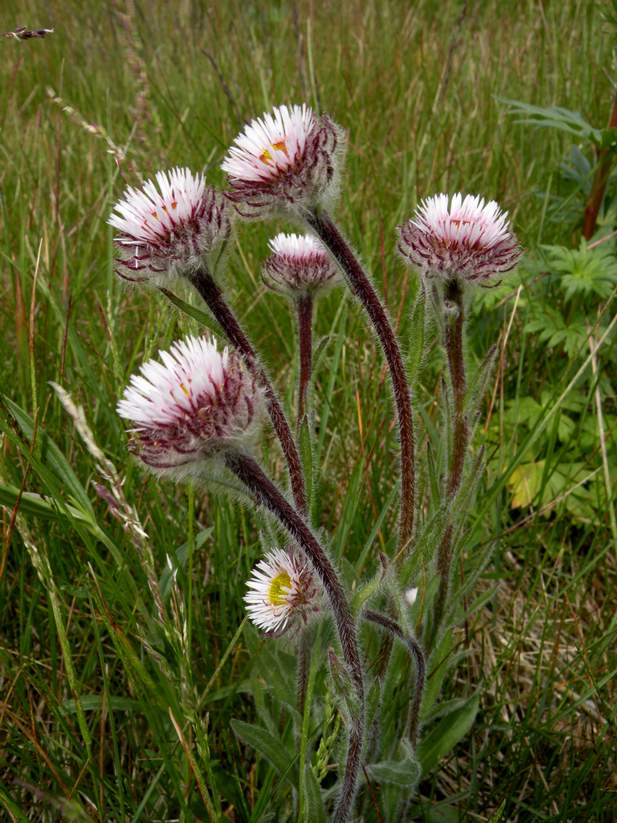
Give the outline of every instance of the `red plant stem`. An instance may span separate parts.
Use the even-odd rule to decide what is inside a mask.
[[[386,311],[374,287],[357,258],[331,218],[325,211],[308,212],[307,222],[327,247],[339,265],[353,294],[360,300],[374,327],[389,367],[398,419],[401,454],[401,501],[399,527],[399,559],[410,546],[413,532],[415,508],[415,450],[411,394],[406,372],[399,345]]]
[[[269,414],[287,462],[293,496],[298,510],[304,513],[307,509],[307,501],[304,477],[300,455],[293,435],[285,414],[271,382],[265,370],[261,365],[253,347],[240,325],[217,283],[209,272],[202,268],[192,276],[191,281],[202,297],[234,347],[241,353],[249,367],[265,389]]]
[[[446,285],[445,298],[454,307],[456,314],[446,319],[445,344],[454,402],[454,427],[452,441],[452,454],[446,494],[448,510],[446,527],[438,550],[437,561],[437,569],[440,578],[431,631],[431,645],[435,641],[445,610],[449,593],[453,535],[453,526],[451,509],[461,485],[469,436],[468,425],[465,413],[466,380],[464,354],[464,299],[463,286],[458,280],[453,278]]]
[[[225,457],[227,466],[252,494],[256,502],[270,511],[302,549],[321,580],[330,602],[341,645],[343,656],[347,664],[358,699],[358,715],[351,718],[346,767],[341,794],[333,818],[334,823],[342,823],[348,818],[356,790],[364,732],[365,697],[364,692],[364,673],[358,645],[356,627],[343,586],[325,551],[305,521],[263,471],[253,458],[239,452],[228,452]]]
[[[299,351],[300,361],[299,391],[298,404],[298,415],[297,422],[299,428],[307,411],[307,396],[311,378],[312,366],[312,332],[313,310],[313,299],[311,295],[306,294],[299,297],[296,302],[298,323]]]
[[[585,208],[583,226],[583,237],[588,240],[592,237],[596,229],[598,214],[604,197],[615,155],[611,149],[603,148],[597,152],[597,167],[589,197]],[[617,92],[614,99],[608,126],[612,128],[617,128]]]
[[[418,742],[419,724],[420,713],[426,678],[426,663],[424,653],[418,641],[411,635],[405,635],[398,623],[389,617],[373,610],[366,610],[363,614],[364,618],[377,624],[386,630],[389,634],[398,639],[406,646],[415,664],[415,675],[413,700],[411,705],[408,725],[410,741],[415,750]]]

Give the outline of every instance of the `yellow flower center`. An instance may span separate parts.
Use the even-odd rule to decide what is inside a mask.
[[[276,151],[282,151],[288,158],[289,155],[285,140],[285,139],[272,144],[271,148]],[[269,149],[265,149],[260,156],[260,160],[265,164],[268,165],[272,162],[273,156]]]
[[[284,606],[287,602],[287,595],[291,586],[291,579],[288,573],[284,571],[281,571],[273,577],[269,587],[268,596],[269,603],[273,606]]]

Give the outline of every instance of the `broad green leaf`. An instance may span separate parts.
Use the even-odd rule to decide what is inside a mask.
[[[284,742],[265,729],[233,718],[230,723],[235,734],[242,740],[260,753],[275,770],[295,787],[298,781],[297,770],[294,754],[288,750]]]
[[[542,460],[534,462],[520,465],[512,472],[507,484],[512,493],[512,498],[511,505],[515,508],[524,508],[529,506],[535,499],[540,489],[545,465],[545,461]]]
[[[366,765],[366,771],[372,779],[382,784],[394,785],[411,791],[415,788],[421,778],[421,769],[408,741],[403,741],[400,745],[401,759],[397,760],[385,761]]]
[[[442,758],[446,755],[467,735],[473,724],[478,711],[479,701],[478,696],[473,696],[461,707],[442,718],[439,722],[420,743],[417,753],[422,770],[422,774],[426,775],[434,769]]]

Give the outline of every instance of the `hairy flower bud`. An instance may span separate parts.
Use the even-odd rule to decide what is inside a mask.
[[[522,254],[522,250],[510,226],[507,214],[493,201],[487,202],[479,197],[457,193],[451,197],[446,194],[439,194],[423,201],[412,218],[399,228],[399,250],[403,257],[427,275],[437,275],[447,279],[458,277],[470,282],[486,281],[491,277],[510,270],[516,265]]]
[[[182,167],[156,173],[156,183],[148,180],[141,189],[129,187],[121,200],[116,203],[108,223],[120,232],[113,241],[121,250],[117,271],[122,278],[134,282],[148,282],[159,283],[170,277],[189,275],[220,249],[220,245],[230,234],[230,210],[226,199],[221,193],[206,185],[204,176]]]
[[[336,192],[340,160],[344,145],[344,131],[326,116],[319,117],[306,105],[289,107],[282,105],[247,124],[243,132],[237,136],[222,164],[222,169],[227,173],[231,188],[229,195],[242,217],[262,217],[274,211],[301,214],[305,209],[314,208],[329,201]]]
[[[314,295],[343,281],[341,274],[324,245],[313,235],[301,235],[280,233],[270,240],[269,244],[272,254],[264,263],[263,278],[266,285],[273,290],[294,298],[304,295]]]
[[[169,352],[160,352],[160,362],[153,359],[142,365],[139,374],[133,375],[117,407],[120,416],[132,422],[133,448],[140,460],[154,472],[177,478],[201,474],[204,459],[214,457],[227,449],[240,447],[253,440],[260,428],[264,404],[263,391],[235,351],[218,351],[216,341],[206,337],[189,337],[173,344]]]

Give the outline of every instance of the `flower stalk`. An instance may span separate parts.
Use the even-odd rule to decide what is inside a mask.
[[[190,278],[192,283],[206,303],[214,316],[220,324],[232,345],[241,353],[249,367],[264,387],[269,415],[286,459],[293,497],[299,510],[303,512],[307,511],[307,501],[305,483],[300,455],[295,440],[283,409],[265,369],[260,364],[254,348],[242,328],[214,278],[205,267],[201,266]]]
[[[445,299],[452,307],[452,315],[447,318],[445,332],[445,345],[453,397],[453,421],[452,452],[446,492],[446,503],[448,510],[446,527],[438,550],[437,561],[437,568],[439,576],[439,586],[435,606],[431,631],[431,639],[433,643],[437,636],[444,614],[449,593],[454,529],[452,508],[461,485],[469,437],[468,423],[465,414],[466,380],[464,349],[464,291],[462,283],[455,277],[447,282],[445,289]]]
[[[411,744],[416,749],[418,742],[420,713],[426,678],[426,663],[424,653],[420,644],[412,635],[406,635],[396,621],[381,613],[366,609],[363,615],[365,619],[378,625],[387,631],[389,635],[401,641],[407,648],[414,663],[413,697],[410,707],[408,723],[408,733]]]
[[[333,819],[337,823],[343,823],[348,817],[356,790],[364,732],[365,697],[364,690],[364,673],[357,638],[356,626],[341,582],[326,553],[305,521],[263,471],[253,458],[240,452],[231,450],[225,453],[225,462],[228,468],[252,494],[256,502],[269,510],[303,550],[322,582],[330,603],[337,628],[343,656],[348,667],[358,700],[357,715],[351,718],[346,766],[342,789]]]
[[[298,329],[299,355],[300,368],[299,373],[299,388],[297,418],[297,424],[299,429],[307,412],[307,404],[308,390],[310,385],[312,369],[312,345],[313,297],[309,294],[302,294],[296,301]]]
[[[340,266],[352,293],[360,300],[370,319],[377,334],[389,367],[398,419],[401,455],[401,495],[399,529],[399,551],[397,557],[401,560],[410,547],[413,534],[415,507],[415,449],[411,394],[399,344],[385,309],[374,287],[354,253],[334,222],[326,211],[313,209],[306,214],[306,221],[327,247]]]

